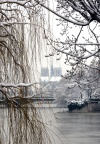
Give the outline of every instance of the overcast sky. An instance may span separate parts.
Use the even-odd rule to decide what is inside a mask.
[[[62,27],[61,26],[57,26],[58,22],[56,19],[59,18],[50,12],[46,10],[45,11],[47,22],[47,26],[49,21],[50,21],[50,29],[54,37],[58,39],[59,37],[63,42],[65,38],[64,36],[61,36],[60,32],[61,34],[61,29]],[[44,67],[46,65],[47,67],[47,64],[48,63],[50,65],[51,61],[54,61],[53,62],[53,66],[56,67],[61,67],[63,76],[66,72],[66,65],[64,63],[64,57],[65,59],[64,54],[59,61],[55,59],[59,58],[58,57],[56,54],[55,56],[51,58],[47,58],[50,60],[49,63],[48,62],[48,59],[47,62],[47,63],[45,63],[44,63]],[[54,3],[54,0],[51,0],[50,3],[50,7],[55,10],[56,10],[56,3]],[[46,60],[44,57],[44,61]]]

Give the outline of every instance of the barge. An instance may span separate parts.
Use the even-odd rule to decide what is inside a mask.
[[[100,98],[88,98],[90,99],[74,100],[68,101],[67,107],[68,107],[69,112],[100,112]]]

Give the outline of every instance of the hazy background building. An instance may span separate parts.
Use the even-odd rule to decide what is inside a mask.
[[[62,69],[60,67],[56,67],[50,66],[52,67],[42,67],[41,70],[41,81],[59,81],[61,77],[62,73]]]

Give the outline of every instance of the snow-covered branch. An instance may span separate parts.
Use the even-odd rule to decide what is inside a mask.
[[[68,22],[72,23],[76,25],[83,26],[89,25],[89,23],[91,22],[91,18],[89,21],[83,21],[83,20],[79,22],[80,21],[76,21],[72,19],[70,19],[61,15],[62,14],[58,14],[57,12],[43,4],[37,0],[34,0],[40,5],[54,14],[60,18]]]
[[[7,83],[8,84],[4,83],[0,83],[0,86],[3,87],[15,87],[13,88],[22,87],[28,87],[34,85],[32,84],[21,83],[17,84]]]

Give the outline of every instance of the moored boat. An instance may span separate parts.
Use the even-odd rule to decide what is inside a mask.
[[[71,100],[67,102],[69,103],[67,104],[69,112],[100,112],[100,98],[90,98],[88,99],[75,100]]]

